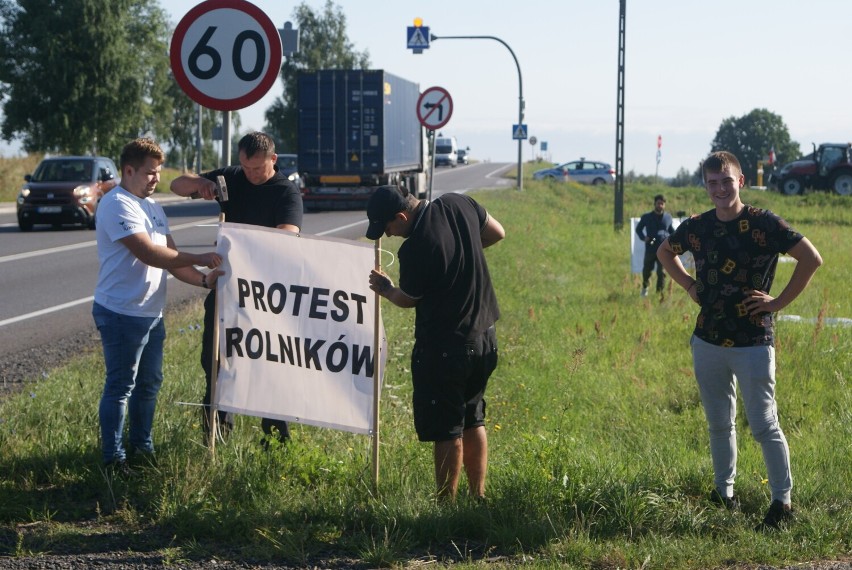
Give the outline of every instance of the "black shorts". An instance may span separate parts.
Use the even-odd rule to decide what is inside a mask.
[[[478,338],[470,342],[449,347],[428,346],[421,342],[416,342],[412,354],[413,404],[415,428],[419,441],[445,441],[460,438],[464,430],[484,425],[486,405],[484,395],[488,380],[497,365],[498,353],[495,329],[493,325]]]

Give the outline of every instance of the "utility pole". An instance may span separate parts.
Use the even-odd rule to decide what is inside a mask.
[[[617,232],[622,229],[624,216],[623,212],[624,194],[624,113],[625,91],[625,46],[626,24],[626,0],[620,0],[619,27],[618,66],[617,107],[616,142],[616,154],[615,165],[616,175],[614,195],[614,227]]]

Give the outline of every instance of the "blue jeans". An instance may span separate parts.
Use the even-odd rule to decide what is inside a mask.
[[[736,417],[736,391],[738,384],[742,395],[747,419],[753,437],[761,446],[772,498],[789,504],[793,484],[788,443],[778,421],[775,397],[775,352],[773,346],[735,347],[723,347],[710,344],[693,336],[691,340],[694,369],[709,429],[711,454],[717,490],[724,496],[732,497],[737,462]]]
[[[106,371],[105,383],[99,408],[99,412],[103,459],[107,463],[127,459],[123,442],[124,421],[129,411],[129,445],[143,452],[153,453],[152,427],[157,397],[163,380],[162,368],[165,328],[162,317],[136,317],[115,313],[94,302],[92,313],[102,341]]]

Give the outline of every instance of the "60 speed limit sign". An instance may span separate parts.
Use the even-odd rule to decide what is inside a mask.
[[[191,9],[180,21],[174,33],[170,47],[171,68],[178,83],[191,99],[206,107],[222,111],[238,110],[253,104],[264,96],[274,83],[279,73],[282,57],[281,41],[278,30],[265,13],[246,0],[208,0]]]

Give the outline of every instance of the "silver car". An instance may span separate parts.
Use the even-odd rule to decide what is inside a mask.
[[[607,163],[586,160],[584,157],[579,160],[570,162],[555,166],[551,168],[537,171],[533,174],[533,180],[540,180],[548,179],[561,180],[568,180],[576,182],[595,185],[615,182],[615,172],[611,165]]]

